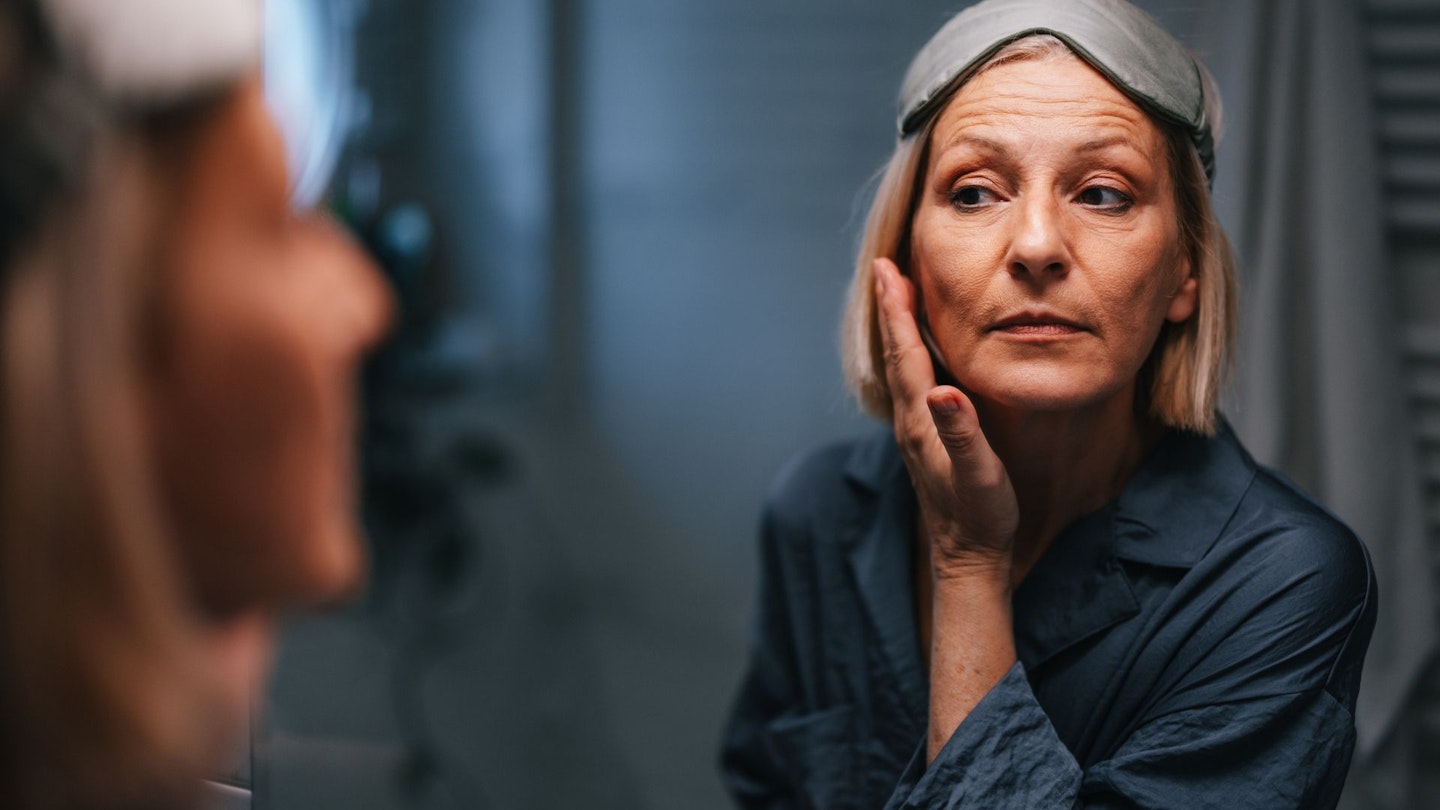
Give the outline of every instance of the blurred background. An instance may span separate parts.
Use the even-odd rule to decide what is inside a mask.
[[[325,203],[382,262],[401,296],[401,330],[367,371],[366,502],[373,566],[369,591],[342,610],[289,625],[248,765],[233,777],[263,810],[458,808],[727,808],[714,763],[721,722],[744,666],[758,514],[769,480],[793,453],[874,427],[844,395],[835,346],[839,314],[870,180],[893,146],[894,95],[911,55],[964,2],[931,0],[269,0],[267,85],[287,131],[298,195]],[[1328,195],[1330,186],[1296,183],[1305,166],[1262,183],[1285,154],[1301,161],[1317,114],[1349,120],[1339,147],[1360,155],[1378,202],[1362,211],[1381,247],[1364,269],[1373,351],[1390,353],[1389,377],[1365,383],[1396,410],[1369,412],[1403,440],[1413,462],[1398,485],[1413,487],[1420,539],[1394,552],[1414,581],[1398,590],[1404,612],[1424,616],[1394,635],[1393,701],[1375,710],[1351,792],[1352,807],[1440,807],[1440,687],[1427,669],[1434,638],[1433,544],[1440,504],[1440,0],[1150,0],[1140,3],[1210,61],[1232,106],[1216,196],[1245,261],[1299,245],[1318,257],[1346,233],[1260,217],[1267,187]],[[1323,495],[1334,485],[1304,432],[1257,452]],[[1304,333],[1278,332],[1268,354],[1282,371],[1323,353]],[[1282,401],[1252,407],[1243,397],[1233,407],[1246,438],[1264,432],[1270,411],[1307,423]],[[1265,127],[1298,86],[1339,109],[1296,110]],[[1335,91],[1325,70],[1337,38],[1355,46],[1350,64]],[[1293,301],[1293,283],[1251,279],[1262,300]],[[1274,369],[1247,372],[1242,349],[1242,390]],[[1399,509],[1389,498],[1366,502],[1381,515]]]

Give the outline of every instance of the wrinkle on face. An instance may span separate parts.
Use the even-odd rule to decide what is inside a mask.
[[[1092,68],[1072,56],[1001,64],[986,70],[962,87],[937,119],[912,230],[912,271],[921,292],[923,310],[951,373],[978,396],[1020,407],[1068,407],[1128,395],[1164,321],[1187,318],[1194,307],[1171,306],[1191,276],[1181,248],[1177,210],[1164,135],[1148,115]],[[1085,339],[1045,345],[998,341],[990,328],[996,320],[1021,308],[1045,308],[1085,324]],[[1096,198],[1129,200],[1124,209],[1086,204]],[[985,202],[974,207],[955,203],[961,189]]]

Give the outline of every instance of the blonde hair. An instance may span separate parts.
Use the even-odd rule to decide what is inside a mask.
[[[220,741],[210,738],[215,721],[198,642],[202,630],[189,607],[148,457],[142,382],[148,309],[152,304],[157,205],[163,197],[153,149],[138,139],[114,136],[95,144],[82,187],[48,216],[3,270],[0,306],[0,620],[0,806],[20,808],[163,808],[191,806],[203,767],[214,761]]]
[[[1139,375],[1138,408],[1163,425],[1211,435],[1216,427],[1218,403],[1228,371],[1236,321],[1237,283],[1233,251],[1212,207],[1208,181],[1198,154],[1188,135],[1177,127],[1157,120],[1168,145],[1168,159],[1175,190],[1180,241],[1197,283],[1197,312],[1182,323],[1166,323]],[[918,200],[937,112],[919,131],[900,141],[880,174],[861,238],[842,325],[841,352],[847,385],[866,412],[888,421],[892,416],[892,398],[885,376],[884,348],[878,325],[872,265],[876,258],[890,258],[907,271],[911,222]],[[956,86],[993,67],[1012,62],[1074,56],[1068,46],[1051,35],[1035,35],[1007,45],[970,74],[961,77]],[[1200,67],[1207,114],[1219,141],[1221,116],[1218,93],[1207,71]]]

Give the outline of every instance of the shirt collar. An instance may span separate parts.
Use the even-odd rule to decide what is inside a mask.
[[[1128,561],[1162,567],[1188,568],[1198,563],[1220,535],[1256,474],[1256,463],[1240,445],[1228,423],[1221,419],[1215,437],[1171,430],[1132,477],[1116,503],[1112,526],[1114,555]]]
[[[1016,644],[1026,667],[1035,667],[1062,650],[1135,615],[1140,609],[1119,559],[1150,566],[1188,568],[1197,563],[1217,540],[1254,476],[1257,467],[1235,437],[1223,419],[1214,437],[1170,430],[1128,482],[1119,499],[1071,525],[1038,562],[1017,591],[1015,601]],[[914,513],[913,491],[892,434],[878,431],[857,444],[846,462],[845,478],[878,499],[849,542],[848,556],[864,603],[902,683],[923,683],[915,632],[913,569],[910,564]]]
[[[846,479],[872,493],[879,493],[889,485],[893,485],[895,473],[903,468],[903,460],[891,432],[876,430],[869,435],[857,442],[851,452],[844,469]]]
[[[844,542],[845,553],[853,581],[884,660],[895,677],[907,722],[896,723],[902,733],[922,734],[927,720],[928,681],[919,645],[913,558],[916,509],[915,495],[892,433],[878,430],[855,445],[845,467],[845,478],[861,491],[862,508],[855,511]]]
[[[1149,566],[1188,569],[1200,561],[1224,530],[1255,474],[1254,464],[1223,420],[1214,437],[1170,430],[1127,482],[1120,496],[1102,509],[1076,521],[1059,535],[1016,591],[1014,599],[1015,641],[1021,659],[1031,670],[1074,645],[1140,613],[1129,571],[1118,560]]]
[[[1113,527],[1115,556],[1134,562],[1158,566],[1188,568],[1200,560],[1219,535],[1256,473],[1256,463],[1239,443],[1227,421],[1221,418],[1214,437],[1170,430],[1135,473],[1114,505]],[[858,442],[846,462],[846,479],[875,494],[897,483],[894,476],[904,465],[893,438],[888,431],[878,431]]]

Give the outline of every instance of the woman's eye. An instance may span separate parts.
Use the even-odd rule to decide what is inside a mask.
[[[1076,199],[1083,205],[1102,209],[1123,210],[1128,208],[1132,202],[1129,196],[1115,189],[1102,186],[1091,186],[1083,190]]]
[[[995,195],[988,189],[978,186],[965,186],[954,190],[951,194],[951,201],[956,207],[969,208],[982,206],[995,200]]]

